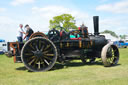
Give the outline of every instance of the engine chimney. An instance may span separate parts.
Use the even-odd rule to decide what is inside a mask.
[[[99,31],[99,16],[93,16],[94,29],[94,33],[95,35],[99,35],[100,34]]]

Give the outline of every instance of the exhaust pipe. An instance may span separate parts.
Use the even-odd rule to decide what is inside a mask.
[[[94,35],[99,35],[100,34],[99,31],[99,16],[93,16],[94,29]]]

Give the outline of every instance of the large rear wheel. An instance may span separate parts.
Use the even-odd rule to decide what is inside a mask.
[[[31,71],[37,72],[42,71],[46,71],[51,69],[54,65],[57,59],[57,50],[54,44],[48,39],[41,37],[35,37],[37,38],[33,38],[27,41],[23,47],[21,53],[21,58],[26,68],[27,68]]]

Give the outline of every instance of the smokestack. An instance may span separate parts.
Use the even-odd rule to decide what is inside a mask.
[[[94,29],[94,33],[95,35],[99,35],[99,16],[93,16]]]

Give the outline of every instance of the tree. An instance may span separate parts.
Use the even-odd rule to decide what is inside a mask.
[[[121,40],[122,39],[126,39],[127,35],[120,35]]]
[[[100,33],[108,33],[117,38],[118,38],[118,36],[115,32],[108,30],[106,30]]]
[[[64,14],[57,16],[53,17],[53,19],[49,21],[50,23],[50,27],[49,25],[50,29],[54,28],[58,26],[61,26],[65,28],[65,29],[61,29],[66,31],[68,32],[70,28],[71,29],[77,29],[77,26],[75,24],[75,17],[74,17],[70,14]],[[57,30],[60,30],[61,28],[58,27]]]

